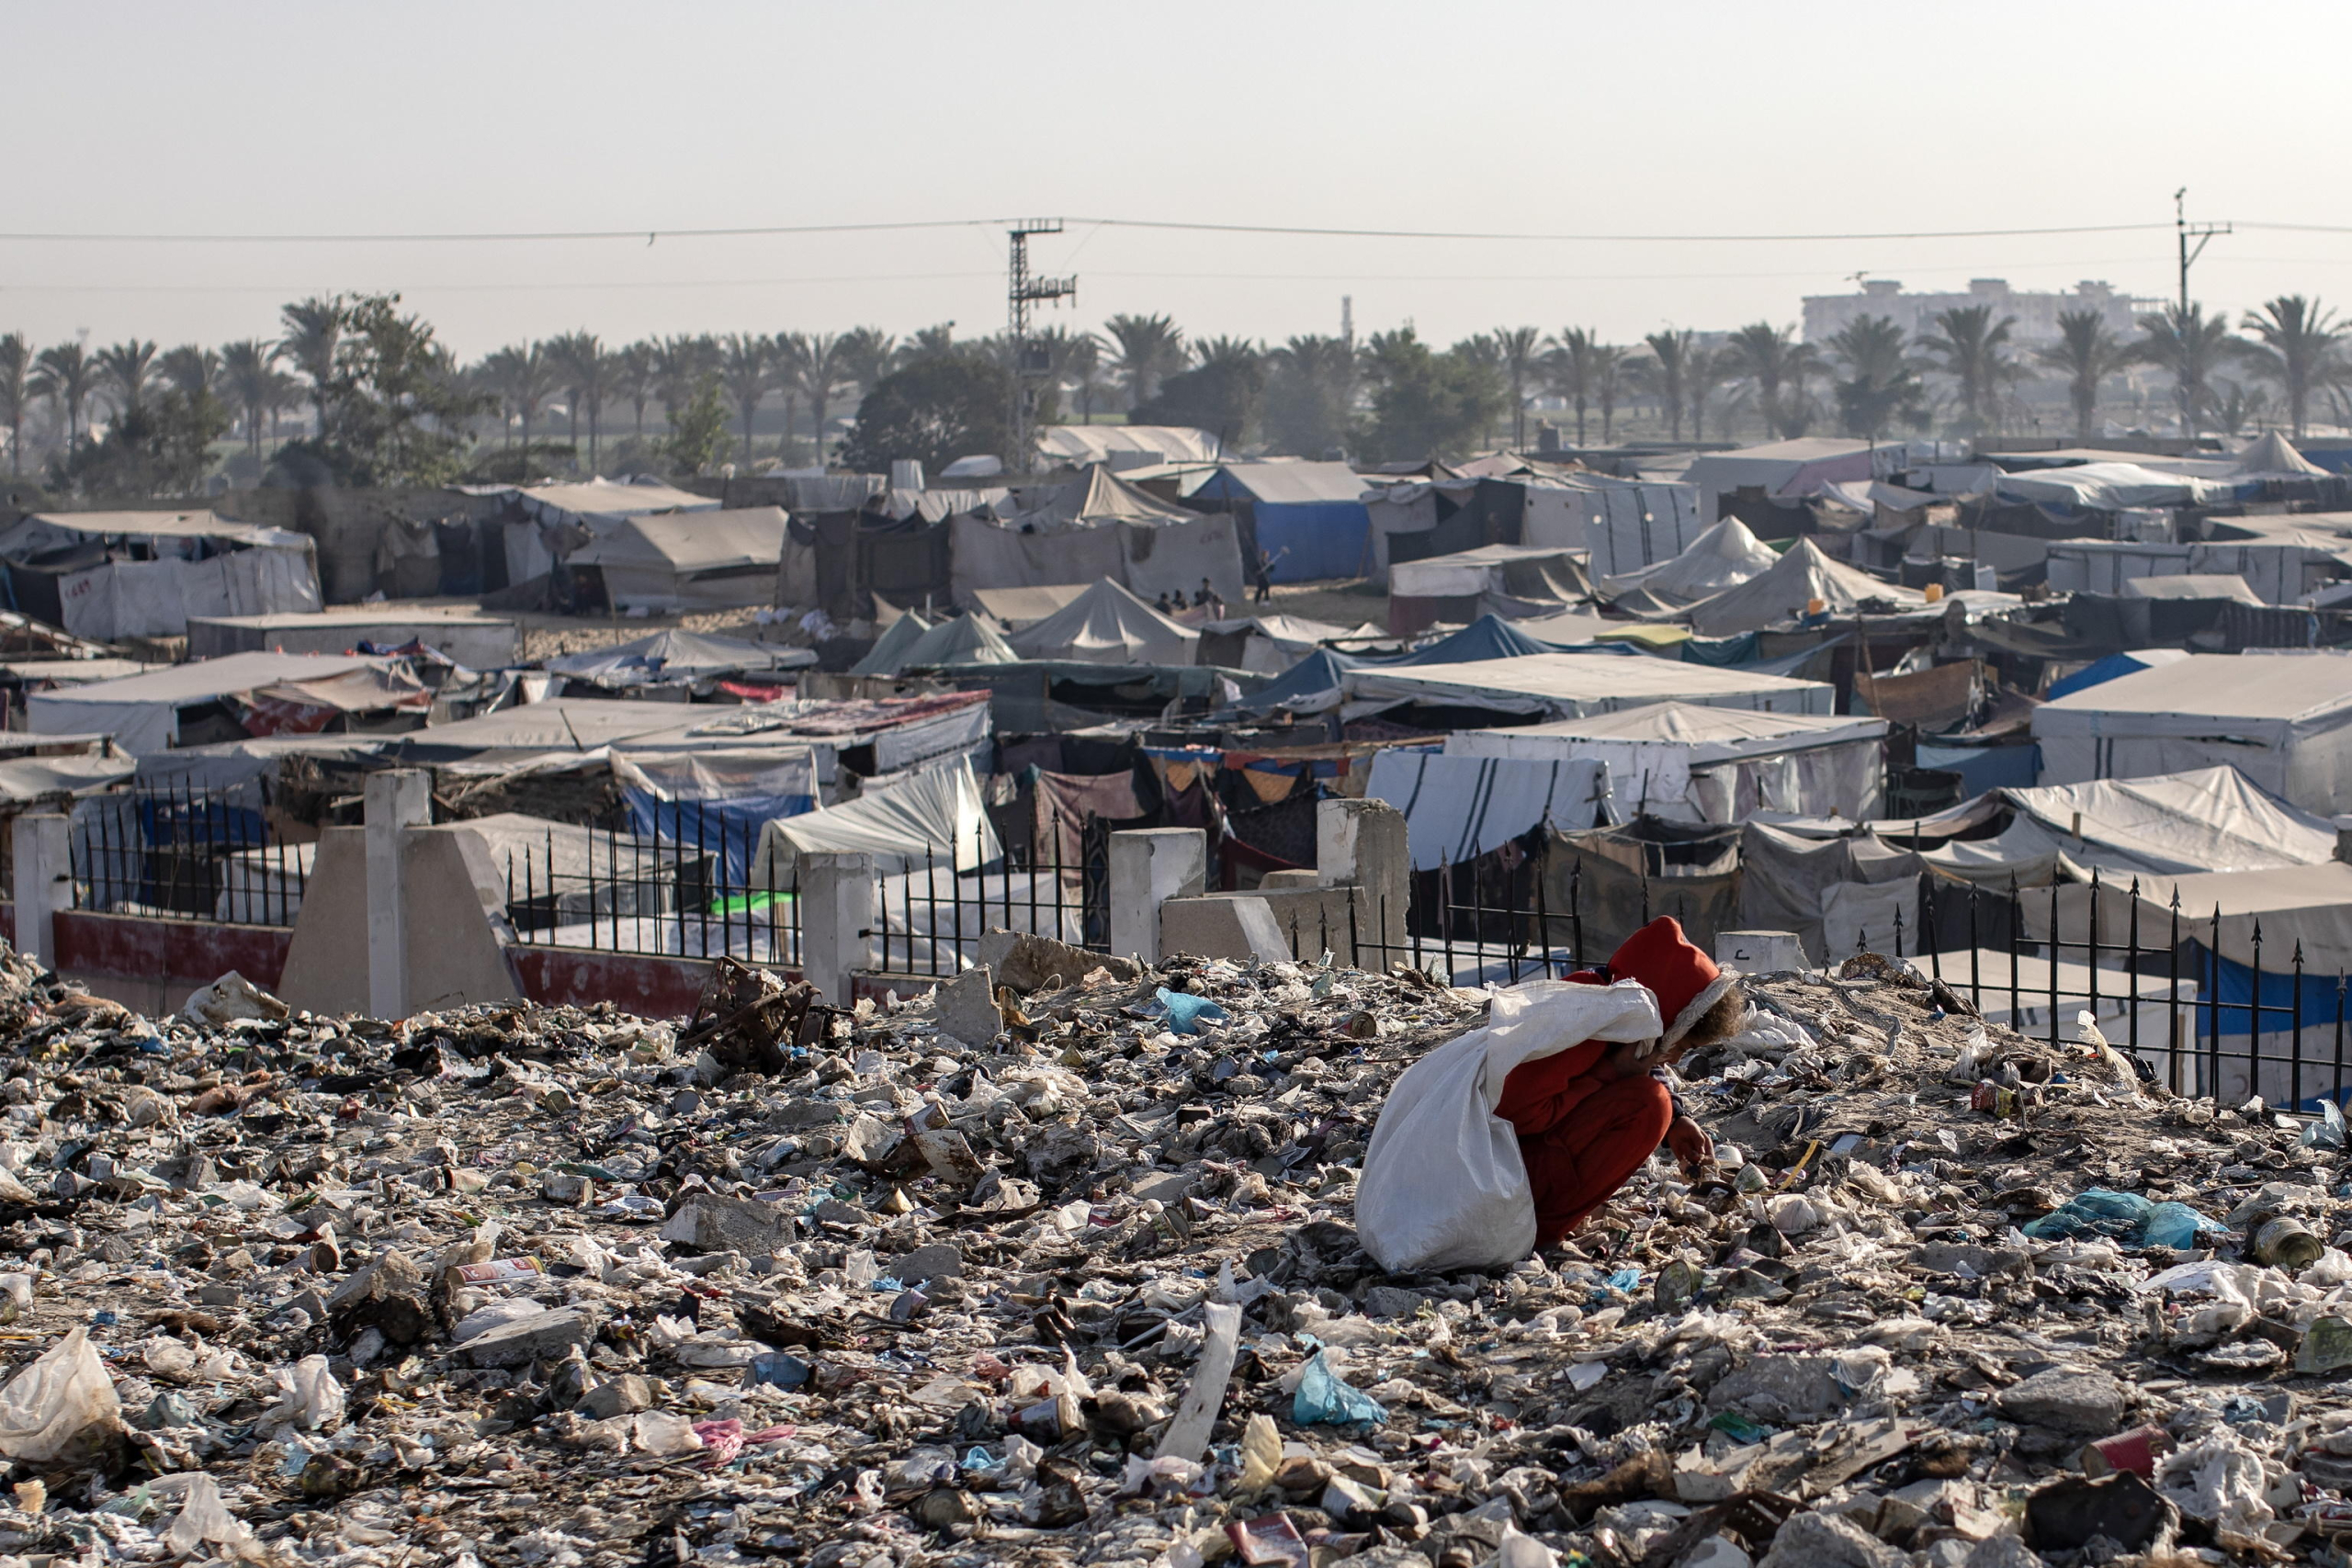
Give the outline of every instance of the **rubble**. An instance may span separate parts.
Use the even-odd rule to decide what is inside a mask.
[[[0,1145],[2,1554],[538,1568],[766,1562],[812,1568],[995,1563],[1508,1568],[2337,1562],[2352,1526],[2352,1171],[2320,1122],[2120,1086],[2094,1049],[2053,1051],[1951,1012],[1897,963],[1756,980],[1756,1027],[1684,1064],[1681,1097],[1718,1141],[1721,1168],[1695,1179],[1655,1159],[1569,1247],[1504,1266],[1385,1271],[1354,1230],[1355,1181],[1389,1087],[1407,1066],[1483,1020],[1487,994],[1308,963],[1170,960],[1149,970],[1031,951],[944,997],[828,1010],[756,971],[727,976],[698,1019],[674,1025],[598,1008],[485,1007],[388,1023],[240,1007],[148,1021],[73,993],[12,954],[0,963],[0,1015],[11,1021]],[[2321,1249],[2294,1269],[2256,1261],[2261,1229],[2288,1215]],[[1980,1084],[2010,1072],[2034,1092],[1975,1110]]]

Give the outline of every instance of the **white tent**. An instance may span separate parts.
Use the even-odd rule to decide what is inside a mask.
[[[1995,495],[2004,502],[2064,505],[2100,511],[2204,504],[2230,499],[2235,487],[2229,481],[2164,472],[2133,462],[2094,462],[2004,474],[1995,484]]]
[[[2306,459],[2283,434],[2273,429],[2236,454],[2238,472],[2251,475],[2290,475],[2324,476],[2329,471]]]
[[[1046,425],[1035,433],[1040,457],[1074,466],[1102,463],[1120,469],[1171,462],[1216,462],[1223,457],[1222,446],[1214,433],[1174,425]]]
[[[2226,763],[2243,772],[2253,784],[2309,811],[2326,814],[2352,811],[2352,654],[2248,652],[2239,655],[2199,654],[2074,692],[2034,709],[2031,729],[2041,751],[2041,784],[2142,778]]]
[[[895,624],[851,672],[863,675],[896,675],[902,670],[929,667],[1011,663],[1021,658],[987,619],[976,614],[949,618],[931,626],[910,614]],[[911,636],[899,637],[901,627],[916,628]]]
[[[1494,594],[1556,604],[1586,598],[1581,552],[1543,546],[1488,545],[1442,556],[1390,564],[1388,589],[1392,598],[1457,599]]]
[[[826,852],[872,854],[876,875],[887,876],[921,869],[933,861],[941,871],[970,872],[998,860],[1001,852],[968,759],[958,758],[951,763],[909,773],[885,788],[872,789],[849,803],[772,821],[763,829],[749,876],[752,886],[793,887],[801,853]]]
[[[1169,591],[1192,595],[1205,578],[1227,602],[1238,602],[1245,585],[1236,521],[1227,513],[1199,514],[1157,499],[1097,463],[1064,484],[1018,491],[1012,506],[963,511],[949,519],[951,594],[958,604],[975,605],[981,591],[1044,587],[1107,578],[1148,599]]]
[[[150,559],[107,558],[57,579],[61,617],[67,631],[102,642],[132,637],[185,635],[191,617],[314,612],[322,607],[313,540],[300,533],[226,520],[211,513],[153,512],[33,513],[0,531],[0,556],[17,562],[71,544],[135,547]]]
[[[1642,811],[1677,821],[1735,825],[1759,809],[1860,821],[1876,814],[1883,788],[1885,720],[1872,717],[1763,712],[1668,702],[1522,728],[1456,731],[1446,739],[1445,754],[1555,761],[1589,759],[1607,764],[1610,793],[1620,817]]]
[[[170,667],[138,675],[30,694],[27,700],[28,727],[35,732],[59,735],[107,734],[124,750],[135,755],[167,750],[177,741],[182,710],[275,687],[324,681],[359,671],[381,678],[393,669],[390,661],[379,659],[253,652]],[[318,693],[319,697],[358,705],[355,711],[401,705],[388,694],[382,702],[366,703],[364,693]]]
[[[1364,666],[1343,671],[1344,716],[1355,717],[1406,704],[1471,707],[1557,717],[1578,717],[1667,700],[1782,713],[1827,714],[1833,710],[1834,688],[1823,682],[1792,680],[1726,668],[1626,655],[1557,653],[1422,666]]]
[[[545,669],[578,682],[611,690],[707,683],[733,675],[803,668],[818,661],[811,649],[670,628],[666,628],[624,643],[547,660]]]
[[[1833,615],[1849,615],[1866,602],[1881,601],[1899,609],[1916,609],[1927,604],[1921,592],[1884,583],[1860,570],[1830,558],[1808,537],[1801,537],[1770,569],[1690,607],[1690,625],[1702,637],[1725,637],[1758,629],[1805,615],[1810,602],[1818,599]]]
[[[1643,589],[1668,604],[1690,604],[1755,579],[1778,565],[1782,557],[1763,543],[1737,517],[1728,517],[1704,531],[1681,554],[1634,571],[1603,578],[1598,583],[1607,598]]]
[[[1700,517],[1719,517],[1722,499],[1744,488],[1758,488],[1770,497],[1794,498],[1813,494],[1833,481],[1871,479],[1875,466],[1893,465],[1904,448],[1842,437],[1803,437],[1730,451],[1702,454],[1692,458],[1683,471],[1682,480],[1697,490]]]
[[[1005,642],[1023,659],[1071,660],[1113,664],[1193,664],[1200,633],[1163,615],[1116,582],[1102,578],[1064,609],[1012,635]]]
[[[510,583],[520,583],[549,572],[557,559],[584,535],[594,537],[609,531],[627,516],[659,513],[718,511],[720,502],[656,482],[618,482],[597,478],[585,481],[513,488],[491,492],[513,502],[527,520],[507,524],[503,533]]]
[[[766,605],[774,596],[788,519],[779,507],[758,507],[699,513],[624,516],[569,557],[567,565],[600,568],[609,598],[617,608],[669,612]]]
[[[1542,761],[1499,756],[1453,756],[1392,747],[1374,755],[1364,795],[1395,807],[1406,818],[1410,862],[1416,871],[1463,863],[1549,822],[1564,829],[1594,826],[1609,792],[1606,766],[1590,759]]]

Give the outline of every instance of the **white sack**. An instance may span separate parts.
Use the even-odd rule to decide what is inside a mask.
[[[105,1434],[119,1424],[120,1405],[110,1378],[82,1328],[77,1327],[0,1389],[0,1456],[40,1464],[58,1459],[86,1433]]]

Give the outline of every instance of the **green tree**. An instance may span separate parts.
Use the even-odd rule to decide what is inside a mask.
[[[1703,443],[1706,405],[1711,396],[1738,378],[1737,364],[1728,348],[1712,349],[1694,344],[1683,372],[1691,420],[1691,440]]]
[[[940,357],[962,352],[966,345],[958,345],[954,337],[955,321],[950,321],[920,329],[905,344],[899,345],[892,361],[893,367],[903,368],[924,359]]]
[[[846,345],[851,334],[791,333],[778,339],[781,378],[787,389],[807,400],[811,412],[818,466],[824,467],[825,423],[833,400],[846,390],[854,379]]]
[[[742,429],[742,462],[748,467],[753,455],[753,420],[756,410],[775,383],[776,344],[761,334],[732,333],[721,342],[720,374],[726,391],[739,412]]]
[[[340,296],[329,298],[314,297],[282,307],[280,352],[310,383],[319,433],[323,436],[327,417],[327,386],[335,375],[343,310],[347,302]]]
[[[1266,355],[1258,345],[1245,339],[1220,337],[1201,344],[1197,366],[1165,378],[1156,397],[1136,405],[1128,416],[1133,423],[1190,427],[1210,431],[1229,450],[1254,443],[1263,411],[1267,380]]]
[[[660,342],[655,356],[655,383],[672,434],[675,434],[677,421],[688,402],[695,397],[704,380],[719,376],[723,357],[716,341],[707,336],[676,336]]]
[[[261,423],[263,416],[276,408],[285,395],[287,380],[276,367],[280,352],[277,344],[255,339],[230,343],[222,348],[222,387],[230,401],[243,414],[248,450],[257,467],[260,459]]]
[[[641,340],[619,350],[613,357],[612,386],[614,394],[632,405],[635,434],[641,443],[644,434],[645,412],[658,384],[661,350],[658,344]]]
[[[537,342],[500,348],[485,357],[477,369],[477,379],[519,423],[526,468],[531,442],[531,426],[538,410],[555,389],[555,373],[543,345]]]
[[[130,413],[140,409],[154,377],[157,348],[155,342],[132,339],[99,350],[93,357],[103,384],[114,393],[118,412]]]
[[[2269,394],[2261,388],[2248,388],[2236,380],[2221,379],[2218,384],[2222,389],[2212,401],[2213,415],[2222,433],[2233,436],[2242,435],[2267,418],[2270,409]]]
[[[962,456],[1006,453],[1012,439],[1009,423],[1012,378],[1002,366],[977,355],[958,353],[925,356],[882,378],[865,394],[842,454],[843,465],[855,471],[887,472],[889,462],[904,459],[919,460],[933,474]]]
[[[10,471],[13,478],[22,476],[23,422],[33,395],[31,380],[32,353],[22,333],[12,333],[0,336],[0,420],[6,420],[9,434]]]
[[[2008,316],[1996,322],[1989,304],[1947,309],[1935,316],[1936,333],[1925,338],[1924,346],[1940,361],[1943,371],[1953,378],[1962,412],[1962,429],[1964,434],[1981,434],[1989,427],[1994,393],[2010,367],[2006,351],[2016,319]]]
[[[1365,375],[1372,387],[1369,415],[1363,432],[1364,455],[1375,461],[1461,457],[1475,449],[1501,412],[1508,392],[1502,377],[1493,365],[1459,351],[1435,353],[1408,327],[1373,335],[1363,355]]]
[[[853,329],[841,334],[837,343],[843,373],[862,394],[870,391],[896,367],[897,339],[880,329],[869,326]]]
[[[1602,344],[1597,333],[1590,328],[1564,328],[1553,340],[1553,347],[1544,359],[1548,382],[1555,393],[1569,400],[1575,411],[1577,445],[1580,447],[1586,444],[1588,408],[1597,389]]]
[[[1927,418],[1923,385],[1908,356],[1904,329],[1890,317],[1862,314],[1828,340],[1828,347],[1847,373],[1834,386],[1844,434],[1877,441],[1898,418],[1918,424]]]
[[[1611,444],[1613,437],[1613,418],[1619,400],[1629,389],[1628,368],[1631,351],[1624,346],[1603,344],[1596,346],[1594,360],[1594,396],[1600,411],[1603,446]]]
[[[339,483],[355,487],[433,487],[455,478],[469,444],[465,423],[492,405],[488,399],[469,389],[453,358],[421,316],[401,312],[399,294],[337,295],[332,303],[335,354],[324,381],[312,387],[325,418],[322,431],[308,442],[287,445],[321,461]]]
[[[2175,306],[2140,318],[2143,337],[2135,347],[2137,356],[2171,375],[2185,433],[2192,437],[2198,434],[2200,418],[2212,405],[2211,381],[2216,371],[2240,353],[2243,344],[2230,334],[2225,316],[2206,316],[2200,303],[2193,301],[2185,308]]]
[[[1267,439],[1276,452],[1317,458],[1341,457],[1352,438],[1360,367],[1354,348],[1342,337],[1310,335],[1294,336],[1281,348],[1272,352],[1264,418]]]
[[[1161,379],[1186,367],[1190,356],[1182,332],[1167,315],[1119,314],[1109,319],[1103,328],[1114,354],[1112,368],[1125,378],[1130,409],[1155,397]]]
[[[1760,321],[1732,333],[1723,351],[1731,374],[1753,383],[1767,427],[1784,440],[1802,436],[1811,421],[1813,407],[1807,382],[1822,367],[1816,352],[1796,335],[1795,328],[1778,328]]]
[[[191,395],[200,392],[217,392],[222,370],[222,359],[215,351],[192,344],[176,347],[162,355],[157,365],[161,379],[171,389]]]
[[[210,463],[209,446],[229,428],[232,417],[227,405],[207,389],[192,393],[173,389],[157,396],[145,395],[113,420],[102,440],[84,444],[61,456],[51,465],[51,486],[89,500],[181,498],[198,491]]]
[[[722,394],[720,375],[707,372],[682,408],[673,412],[666,453],[676,472],[689,477],[715,470],[723,460],[729,445],[727,405]]]
[[[1055,388],[1074,387],[1078,397],[1080,423],[1091,423],[1095,398],[1101,388],[1102,344],[1091,333],[1075,332],[1055,325],[1036,332],[1034,341],[1046,352],[1048,379]]]
[[[2075,438],[2084,444],[2092,440],[2100,388],[2107,378],[2125,368],[2134,359],[2133,350],[2115,337],[2098,310],[2084,310],[2061,312],[2057,317],[2058,341],[2038,352],[2041,364],[2064,374],[2075,415]]]
[[[1543,333],[1532,325],[1510,328],[1497,328],[1488,335],[1495,347],[1498,367],[1508,385],[1510,405],[1513,450],[1522,449],[1526,442],[1525,419],[1529,389],[1539,370]]]
[[[1695,333],[1688,330],[1668,330],[1647,334],[1644,341],[1651,355],[1650,381],[1669,423],[1672,441],[1680,442],[1686,400],[1694,361],[1702,351],[1697,347]]]
[[[2267,301],[2260,310],[2246,314],[2243,327],[2255,334],[2259,343],[2247,345],[2245,355],[2281,389],[2286,400],[2292,437],[2300,439],[2305,432],[2309,401],[2313,391],[2345,372],[2338,347],[2346,332],[2343,324],[2314,298],[2288,294]]]
[[[581,417],[585,413],[589,434],[588,473],[597,473],[601,412],[612,388],[616,356],[605,350],[600,338],[584,329],[552,339],[547,346],[554,376],[565,394],[571,423],[571,442],[577,452]]]
[[[31,381],[32,391],[49,400],[62,417],[66,429],[66,450],[70,453],[80,437],[82,414],[97,378],[97,367],[78,340],[42,350],[37,357]]]

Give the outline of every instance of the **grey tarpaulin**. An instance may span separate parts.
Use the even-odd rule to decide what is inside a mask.
[[[1815,963],[1825,963],[1851,954],[1858,936],[1868,935],[1872,949],[1883,953],[1894,949],[1894,911],[1901,908],[1905,951],[1914,950],[1918,924],[1917,893],[1923,863],[1917,852],[1893,848],[1870,836],[1815,840],[1751,820],[1743,828],[1739,842],[1743,877],[1737,902],[1740,929],[1794,931]],[[1870,888],[1889,886],[1893,893],[1872,893]],[[1851,891],[1830,893],[1842,885],[1851,885]]]
[[[1456,757],[1396,749],[1376,754],[1365,790],[1366,797],[1389,803],[1407,818],[1410,860],[1416,871],[1464,863],[1549,822],[1555,827],[1578,828],[1592,824],[1608,791],[1606,765],[1589,759],[1544,760],[1490,757]]]

